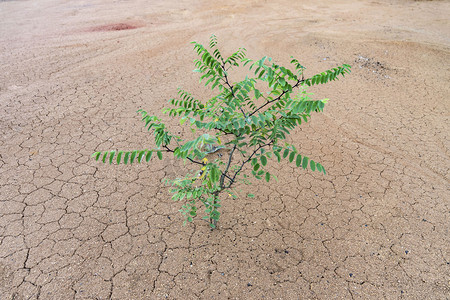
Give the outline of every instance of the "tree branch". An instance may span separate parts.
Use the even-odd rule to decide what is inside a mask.
[[[221,68],[222,68],[224,72],[224,76],[226,85],[230,88],[231,93],[234,99],[235,98],[236,100],[236,97],[233,90],[233,86],[229,83],[227,75],[227,70],[225,68],[225,63],[222,58],[222,62]],[[245,118],[246,120],[247,116],[243,109],[241,105],[239,105],[239,108],[244,116],[244,120]]]
[[[199,164],[203,166],[205,165],[205,163],[196,161],[188,157],[186,158],[193,163]],[[166,152],[170,152],[172,153],[175,151],[171,149],[166,145],[162,146],[168,151]]]
[[[235,144],[231,151],[229,156],[228,163],[224,171],[221,176],[220,181],[220,188],[222,189],[224,186],[224,180],[225,176],[229,178],[227,175],[227,173],[231,164],[233,154],[237,147],[237,145]],[[229,179],[232,180],[234,179]]]
[[[259,145],[259,147],[255,150],[253,152],[249,157],[247,160],[243,161],[241,165],[237,171],[235,173],[230,181],[230,184],[225,188],[230,188],[231,186],[235,181],[236,176],[237,176],[242,169],[245,164],[249,162],[256,153],[261,149],[272,144],[273,142],[274,141],[270,141],[269,143],[263,145]]]
[[[284,90],[278,97],[272,100],[268,101],[262,105],[254,111],[253,112],[249,114],[249,117],[253,115],[261,109],[270,104],[281,99],[288,91],[289,90]],[[295,85],[292,86],[293,89],[298,87],[300,84],[304,82],[304,81],[303,77],[302,79],[298,79]]]

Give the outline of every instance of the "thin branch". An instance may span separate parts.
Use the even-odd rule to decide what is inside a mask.
[[[223,175],[231,181],[233,179],[229,176],[224,174]]]
[[[221,68],[223,69],[224,73],[225,82],[226,84],[230,89],[232,96],[232,97],[236,99],[236,97],[233,90],[233,87],[229,82],[227,75],[227,70],[225,68],[225,61],[224,63],[222,58],[222,62]],[[244,116],[244,120],[245,118],[246,120],[247,116],[243,109],[241,105],[239,105],[239,108]]]
[[[220,128],[216,127],[212,128],[215,129],[221,132],[225,135],[229,135],[234,133],[228,132],[227,132],[224,130]]]
[[[270,141],[269,143],[263,145],[259,145],[259,147],[255,150],[253,152],[249,157],[247,160],[243,161],[241,165],[237,171],[236,171],[234,175],[230,181],[230,184],[225,188],[230,188],[231,186],[235,181],[236,176],[238,175],[246,163],[248,163],[257,152],[261,149],[272,144],[273,142],[274,141]]]
[[[229,156],[228,163],[220,179],[220,187],[223,188],[224,186],[224,180],[225,176],[227,176],[227,173],[231,164],[233,154],[237,147],[237,144],[235,144],[231,151]],[[229,179],[232,180],[234,179]]]
[[[199,164],[203,166],[205,165],[205,163],[196,161],[188,157],[186,157],[187,159],[193,163]],[[175,151],[171,149],[166,145],[162,146],[168,151],[166,152],[170,152],[172,153]]]
[[[249,114],[249,117],[253,115],[261,109],[270,104],[281,99],[288,91],[289,90],[284,90],[278,97],[269,101],[268,101],[262,105],[254,111],[253,112]],[[295,85],[292,86],[292,90],[293,89],[297,87],[306,80],[302,79],[304,78],[300,79],[298,79]]]

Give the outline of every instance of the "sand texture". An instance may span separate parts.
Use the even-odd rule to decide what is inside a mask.
[[[0,2],[0,299],[391,299],[450,299],[450,92],[450,1],[397,0],[205,1],[119,0],[113,1],[21,0]],[[223,199],[222,216],[218,229],[211,232],[201,219],[182,228],[181,204],[172,201],[161,179],[183,175],[183,166],[169,157],[146,164],[129,166],[112,166],[96,163],[89,155],[98,150],[151,148],[154,143],[135,112],[141,107],[157,115],[181,86],[204,100],[210,93],[198,84],[198,75],[192,72],[195,55],[189,41],[205,43],[214,32],[225,55],[245,46],[249,57],[258,59],[267,54],[281,64],[288,64],[291,54],[301,61],[310,76],[343,63],[352,64],[352,73],[344,79],[310,89],[317,99],[330,98],[323,114],[317,114],[288,139],[303,153],[326,166],[327,175],[300,169],[286,162],[271,165],[280,182],[238,187],[239,200]],[[190,130],[169,119],[173,131],[188,134]],[[253,191],[255,198],[245,196]]]

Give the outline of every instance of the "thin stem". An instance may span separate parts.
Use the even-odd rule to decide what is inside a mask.
[[[213,193],[213,201],[212,205],[213,207],[212,209],[214,212],[215,208],[215,204],[217,203],[216,200],[218,197],[218,193],[219,195],[220,191],[217,191]],[[212,224],[214,224],[214,228],[216,228],[217,224],[217,220],[213,219],[210,216],[209,221],[209,223]],[[213,230],[213,228],[210,229]]]
[[[205,165],[205,163],[196,161],[188,157],[186,158],[193,163],[199,164],[203,166]],[[163,147],[167,150],[165,151],[173,153],[175,151],[171,149],[166,145],[163,145]]]
[[[253,152],[249,157],[247,160],[244,160],[239,168],[234,174],[231,180],[230,181],[229,185],[226,187],[224,188],[230,188],[235,181],[236,176],[237,176],[242,169],[246,163],[248,163],[257,152],[261,149],[272,144],[273,142],[274,141],[270,141],[269,143],[263,145],[259,145],[259,147],[255,150]]]
[[[235,144],[230,153],[227,165],[224,171],[221,176],[220,181],[220,188],[223,189],[224,187],[224,178],[226,177],[230,178],[227,175],[227,173],[231,164],[233,154],[237,147],[237,145]],[[231,178],[230,180],[232,180]]]
[[[284,90],[278,97],[269,101],[268,101],[262,105],[254,111],[253,112],[249,114],[249,117],[253,115],[261,109],[270,104],[281,99],[288,91],[289,90]],[[304,81],[303,77],[302,79],[298,79],[295,85],[292,86],[292,89],[298,87],[301,83],[305,82]]]
[[[229,135],[234,133],[231,132],[227,132],[224,130],[220,128],[216,127],[212,128],[215,129],[221,132],[225,135]]]
[[[230,180],[231,180],[233,179],[229,176],[225,174],[221,174]]]
[[[236,97],[233,90],[233,86],[229,83],[227,75],[227,70],[225,68],[225,61],[224,63],[222,58],[222,62],[221,68],[223,69],[224,73],[225,83],[229,88],[231,92],[232,96],[232,97],[236,99]],[[247,116],[241,105],[239,105],[239,108],[242,113],[244,117],[244,119],[247,119]]]

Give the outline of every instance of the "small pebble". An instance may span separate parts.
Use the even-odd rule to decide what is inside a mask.
[[[247,283],[247,286],[250,287],[253,285],[251,283]]]

